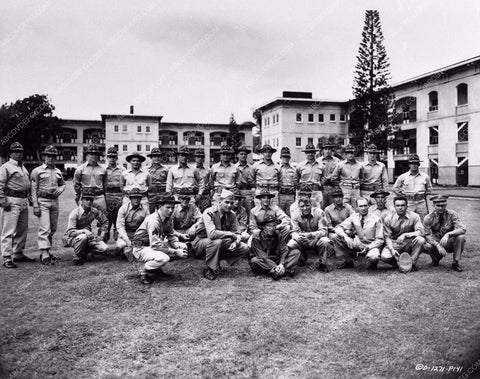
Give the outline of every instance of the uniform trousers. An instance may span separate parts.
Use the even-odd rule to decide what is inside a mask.
[[[291,205],[295,202],[295,194],[280,194],[278,195],[279,199],[279,206],[290,218],[290,209]]]
[[[106,235],[107,242],[109,237],[111,227],[113,227],[116,232],[116,222],[118,214],[119,209],[122,205],[123,201],[123,195],[120,193],[107,193],[106,196],[107,214],[107,218],[109,222],[108,231]]]
[[[280,257],[266,257],[262,258],[258,257],[253,257],[249,260],[249,264],[253,272],[261,274],[265,274],[269,273],[273,269],[280,263]],[[285,258],[284,265],[285,271],[294,271],[298,263],[301,253],[298,249],[290,250]]]
[[[340,184],[340,188],[342,189],[344,195],[343,199],[343,203],[351,205],[355,210],[356,208],[356,201],[360,196],[360,186],[358,185],[353,185],[355,186],[350,185]]]
[[[250,212],[253,207],[255,207],[253,192],[252,190],[240,190],[240,194],[244,197],[244,206],[247,212],[248,217],[250,216]]]
[[[343,236],[337,235],[339,234],[335,234],[330,238],[334,245],[336,257],[344,257],[346,261],[352,261],[355,254],[363,250],[363,247],[356,235],[354,239],[354,244],[352,248],[348,247],[348,246]],[[367,255],[371,254],[375,256],[380,254],[380,248],[367,249]]]
[[[208,267],[213,270],[218,270],[218,267],[220,259],[225,259],[231,266],[242,258],[247,256],[250,250],[248,246],[244,242],[237,243],[235,249],[231,250],[229,248],[233,242],[231,238],[219,239],[201,238],[197,237],[193,242],[192,245],[197,257],[205,257],[205,262]]]
[[[394,251],[399,255],[404,252],[411,254],[412,263],[416,265],[416,263],[424,245],[425,240],[422,236],[418,236],[413,238],[405,238],[402,243],[392,239]],[[385,263],[394,265],[398,261],[398,257],[392,254],[390,250],[385,246],[381,252],[370,251],[365,258],[372,263],[375,263],[381,260]]]
[[[38,198],[39,208],[41,213],[39,218],[38,241],[38,249],[50,249],[52,246],[52,238],[55,233],[57,229],[59,212],[59,202],[58,198],[54,199]]]
[[[75,237],[72,237],[68,243],[70,247],[73,247],[74,251],[73,256],[73,260],[81,260],[87,258],[88,253],[94,253],[103,254],[108,248],[107,244],[102,241],[98,241],[95,239],[88,239],[87,234],[80,234]]]
[[[429,213],[427,209],[427,205],[425,200],[421,200],[417,201],[408,201],[407,206],[408,210],[409,210],[416,213],[420,216],[422,223],[423,221],[425,216]]]
[[[330,239],[327,237],[321,237],[309,239],[305,242],[301,242],[296,240],[291,239],[287,245],[290,249],[295,249],[300,251],[302,260],[307,261],[308,259],[308,253],[312,251],[316,253],[320,256],[320,262],[326,265],[327,261],[327,248],[330,243]]]
[[[464,235],[459,235],[457,236],[453,236],[448,239],[447,244],[445,250],[449,253],[453,253],[453,258],[455,261],[459,261],[461,257],[462,252],[463,252],[466,240]],[[437,246],[429,243],[425,243],[424,248],[426,253],[434,258],[441,259],[442,257],[438,251]]]
[[[4,208],[0,208],[0,220],[1,227],[0,246],[4,260],[12,259],[11,257],[22,253],[24,249],[26,242],[28,230],[28,200],[25,198],[11,197],[7,196],[6,199],[11,204],[11,208],[8,212]]]
[[[138,262],[143,263],[139,270],[140,274],[144,274],[148,271],[155,270],[160,268],[170,261],[169,255],[161,251],[156,250],[148,246],[143,246],[141,247],[134,247],[132,252],[134,256]]]

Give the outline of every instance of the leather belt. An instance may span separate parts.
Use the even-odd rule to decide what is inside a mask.
[[[309,186],[310,187],[312,191],[318,191],[322,190],[322,186],[318,184],[312,183],[308,183],[308,182],[306,183],[302,183],[300,184],[305,184]]]
[[[9,197],[23,198],[27,198],[29,193],[30,192],[22,191],[18,191],[7,189],[5,189],[4,194]]]
[[[373,185],[361,184],[360,189],[366,191],[375,191],[381,189],[383,189],[381,185]]]
[[[358,183],[342,183],[344,182],[340,183],[340,186],[343,187],[354,189],[358,189],[360,188],[360,184]]]
[[[257,185],[257,188],[262,189],[266,189],[270,191],[278,191],[278,187],[277,185],[273,186],[275,185]]]
[[[425,195],[423,194],[416,194],[412,195],[405,195],[406,199],[410,201],[418,201],[425,200]]]
[[[196,194],[196,192],[194,188],[173,188],[173,193],[175,194],[179,194],[192,195]]]
[[[106,193],[122,193],[122,189],[121,191],[120,187],[107,187],[106,189]]]
[[[38,191],[37,194],[38,198],[52,199],[56,199],[59,197],[57,196],[52,194],[44,191]]]
[[[150,187],[148,190],[149,193],[161,193],[166,192],[166,186],[159,186],[157,187]]]
[[[291,187],[289,188],[281,188],[279,189],[279,193],[282,194],[294,195],[295,193],[295,188]]]
[[[245,183],[241,183],[239,184],[238,185],[238,189],[241,190],[251,190],[251,186]]]

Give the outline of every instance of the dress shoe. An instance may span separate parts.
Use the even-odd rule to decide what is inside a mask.
[[[367,262],[366,266],[367,270],[371,270],[373,271],[377,270],[377,268],[378,262],[374,262],[367,260]]]
[[[210,268],[205,268],[203,271],[203,273],[204,277],[208,280],[215,280],[217,275],[215,271]]]
[[[295,274],[295,270],[289,270],[285,272],[285,275],[291,278],[293,278],[294,277],[296,273]]]
[[[271,278],[275,281],[278,281],[280,278],[279,274],[278,276],[276,272],[270,272],[270,274],[269,274]]]
[[[337,269],[342,270],[340,269],[354,268],[354,262],[352,261],[346,261],[336,267]]]
[[[146,274],[141,274],[140,276],[140,280],[141,284],[145,285],[149,285],[153,283],[153,282],[150,277]]]
[[[14,263],[13,261],[9,260],[7,262],[6,260],[3,264],[5,268],[17,268],[17,267]]]
[[[13,256],[13,260],[16,262],[26,262],[30,263],[35,262],[35,259],[30,258],[26,256],[22,253]]]
[[[157,268],[159,269],[151,270],[149,271],[154,275],[158,277],[171,277],[174,275],[166,273],[165,273],[162,268]]]
[[[73,265],[75,266],[79,266],[83,265],[83,261],[80,259],[75,259],[77,260],[73,260]]]
[[[453,262],[455,263],[452,263],[452,268],[453,270],[458,272],[462,272],[463,270],[459,265],[457,262]]]
[[[411,271],[414,272],[418,271],[418,269],[416,265],[417,264],[412,264],[412,266]]]
[[[321,272],[327,273],[331,271],[331,268],[327,265],[323,263],[319,263],[318,267],[316,268]]]

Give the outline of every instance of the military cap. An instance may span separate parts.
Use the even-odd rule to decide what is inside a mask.
[[[102,152],[96,144],[89,144],[85,149],[85,153],[88,154],[95,154],[100,155],[104,154]]]
[[[323,142],[321,146],[323,149],[330,148],[334,148],[338,146],[336,144],[331,142],[327,140],[328,141]]]
[[[177,153],[179,155],[189,155],[190,153],[190,151],[188,147],[189,146],[183,145],[179,147]]]
[[[156,202],[158,205],[169,204],[179,204],[180,202],[181,201],[177,201],[174,196],[170,193],[165,193],[160,196]]]
[[[42,153],[42,155],[46,155],[57,156],[58,154],[58,150],[52,145],[50,145],[46,147]]]
[[[257,222],[257,225],[261,227],[271,223],[279,224],[282,222],[278,218],[271,214],[267,214],[265,218],[261,221]]]
[[[331,192],[331,196],[334,197],[342,197],[344,196],[343,192],[341,188],[338,187],[336,188]]]
[[[159,156],[163,155],[160,149],[161,148],[155,147],[154,147],[148,155],[147,153],[147,157],[158,156]]]
[[[300,150],[303,152],[310,153],[314,153],[318,151],[318,149],[313,145],[315,144],[307,144],[305,148],[306,149]]]
[[[380,195],[382,195],[386,197],[390,195],[390,192],[383,190],[379,190],[381,189],[374,191],[370,196],[371,198],[375,198]]]
[[[398,262],[398,267],[400,272],[405,273],[411,271],[413,264],[410,254],[406,252],[403,252],[400,256]]]
[[[272,146],[268,144],[264,144],[262,148],[259,151],[262,153],[269,151],[270,152],[275,153],[277,150],[272,147]]]
[[[245,144],[241,144],[237,150],[237,153],[242,152],[247,152],[245,153],[249,154],[251,153],[251,149],[250,151]]]
[[[178,195],[178,198],[181,200],[190,200],[191,198],[191,196],[187,194],[182,194]]]
[[[95,188],[91,187],[85,187],[82,189],[82,193],[81,195],[82,199],[84,198],[91,199],[95,198],[96,194],[95,192]]]
[[[128,194],[129,197],[143,197],[145,194],[139,188],[135,187],[131,189]]]
[[[422,162],[419,157],[418,154],[412,154],[409,156],[408,163],[418,163]]]
[[[311,196],[312,194],[312,190],[311,185],[303,183],[305,184],[301,184],[299,190],[299,196],[304,195]]]
[[[257,196],[256,194],[256,198],[260,198],[259,199],[266,196],[270,198],[274,198],[276,196],[270,192],[266,189],[262,189],[260,193]]]
[[[135,152],[131,154],[126,156],[126,161],[129,162],[134,158],[139,158],[141,162],[143,162],[147,159],[144,156],[136,152]]]
[[[110,147],[109,149],[108,147],[107,153],[107,157],[118,157],[118,150],[114,147]]]
[[[23,145],[21,143],[17,142],[13,142],[10,146],[10,152],[15,151],[24,151]]]
[[[241,194],[240,190],[236,189],[232,191],[234,195],[235,198],[246,198]]]
[[[230,197],[234,197],[234,193],[231,191],[224,188],[224,190],[223,188],[220,194],[220,198],[223,199]]]
[[[194,155],[195,156],[201,156],[205,157],[205,152],[203,148],[199,148],[195,150]]]
[[[220,154],[235,154],[235,152],[230,146],[226,145],[225,145],[221,147]]]
[[[356,149],[354,145],[350,144],[349,144],[345,146],[344,149],[345,152],[354,152],[352,153],[356,152]]]
[[[291,153],[289,148],[287,147],[283,147],[281,148],[280,157],[286,156],[291,157]]]
[[[431,197],[430,196],[430,200],[435,204],[446,204],[449,197],[450,196],[446,195],[439,194]]]
[[[368,153],[380,153],[381,151],[376,148],[378,147],[374,144],[371,144],[367,146],[365,150]]]

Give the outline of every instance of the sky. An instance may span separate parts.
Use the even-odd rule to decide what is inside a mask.
[[[135,2],[122,0],[84,0],[79,2],[54,0],[1,0],[0,8],[0,103],[9,103],[36,93],[48,95],[59,118],[99,120],[101,114],[128,114],[130,105],[134,105],[136,115],[162,115],[165,122],[227,123],[232,112],[237,122],[252,121],[252,109],[282,95],[283,90],[312,92],[315,98],[346,100],[352,97],[353,77],[366,9],[379,9],[387,54],[390,58],[391,84],[479,55],[480,2],[476,0],[448,1],[417,0],[377,1],[347,0],[235,1],[144,0]]]

